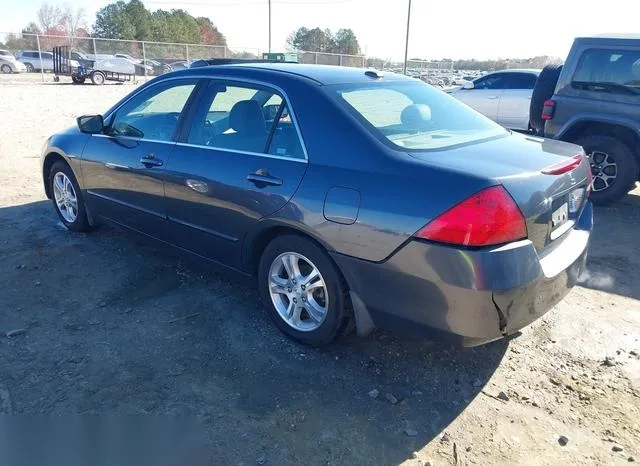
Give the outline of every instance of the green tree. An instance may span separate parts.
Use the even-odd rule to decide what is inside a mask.
[[[350,29],[339,29],[336,33],[334,39],[335,44],[335,48],[334,52],[346,54],[357,55],[361,53],[360,46],[354,32]]]
[[[151,29],[151,14],[140,0],[130,0],[128,4],[124,7],[124,12],[133,26],[135,31],[132,39],[141,40],[148,39]]]
[[[337,49],[336,42],[330,30],[328,29],[323,30],[317,27],[313,29],[309,29],[305,27],[302,27],[290,34],[287,40],[289,47],[295,50],[317,52],[333,52]]]
[[[93,35],[96,37],[116,39],[122,39],[131,40],[135,38],[136,32],[136,28],[127,12],[127,4],[121,0],[114,3],[110,4],[100,9],[96,14],[96,21],[93,27]]]

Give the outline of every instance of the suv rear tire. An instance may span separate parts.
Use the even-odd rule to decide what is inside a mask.
[[[590,198],[595,205],[606,205],[618,201],[628,193],[635,185],[639,171],[638,161],[630,149],[616,138],[604,135],[592,135],[579,138],[572,142],[582,146],[589,157],[593,178],[593,183]],[[610,164],[614,164],[615,168],[606,169]],[[603,176],[613,176],[615,177],[604,180]]]
[[[544,120],[541,118],[544,102],[552,97],[562,69],[562,65],[547,65],[542,70],[537,79],[532,95],[529,114],[530,116],[530,126],[535,130],[536,134],[544,135]]]

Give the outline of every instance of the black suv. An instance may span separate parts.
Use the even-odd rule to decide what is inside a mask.
[[[635,187],[636,181],[640,179],[640,35],[611,35],[575,39],[564,66],[551,65],[544,68],[539,77],[531,101],[531,126],[539,135],[571,142],[583,146],[589,157],[593,173],[592,201],[597,204],[607,204],[618,200]]]

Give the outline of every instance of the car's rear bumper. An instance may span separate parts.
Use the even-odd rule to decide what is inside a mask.
[[[586,260],[588,242],[593,222],[592,206],[589,202],[573,229],[550,251],[546,251],[543,257],[539,256],[531,242],[526,240],[495,248],[475,249],[461,249],[416,240],[408,242],[387,260],[379,264],[341,255],[333,255],[350,287],[356,313],[366,313],[367,319],[357,316],[359,324],[370,319],[375,326],[440,340],[447,340],[470,346],[485,343],[516,332],[548,311],[564,297],[576,282]]]

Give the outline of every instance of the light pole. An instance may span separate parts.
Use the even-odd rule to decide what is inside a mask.
[[[409,38],[410,24],[411,4],[411,0],[408,0],[407,26],[406,31],[405,53],[404,59],[403,74],[407,75],[407,68],[408,50]]]
[[[268,42],[268,50],[270,54],[272,50],[271,47],[271,0],[268,0],[268,10],[269,8],[268,15]]]

